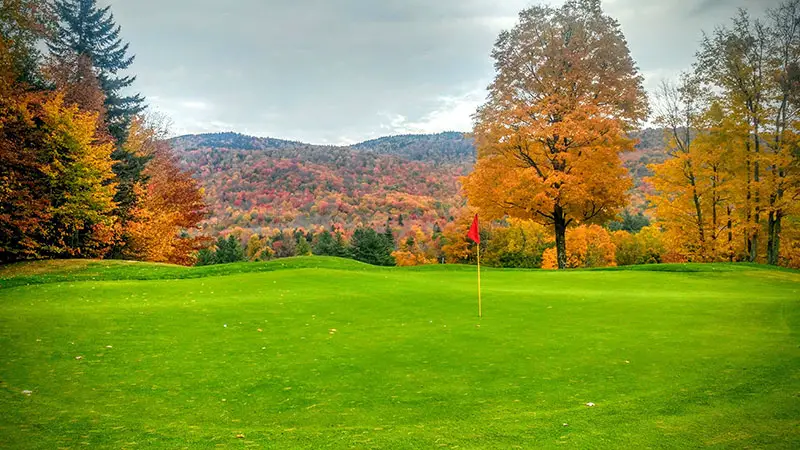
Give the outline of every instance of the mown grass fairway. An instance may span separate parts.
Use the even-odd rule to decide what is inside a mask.
[[[378,269],[343,260],[306,258],[279,262],[193,269],[129,263],[38,263],[0,268],[0,448],[108,447],[113,448],[438,448],[586,448],[799,447],[800,438],[800,273],[744,266],[681,266],[559,273],[536,271],[485,271],[483,320],[476,318],[475,268]]]

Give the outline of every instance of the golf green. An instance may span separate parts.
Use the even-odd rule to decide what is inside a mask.
[[[483,274],[483,318],[477,318],[475,267],[378,268],[331,258],[299,258],[272,262],[192,268],[137,263],[68,261],[21,264],[0,268],[0,448],[265,448],[763,448],[800,448],[800,276],[798,272],[743,265],[640,266],[625,270],[567,271],[486,270]]]

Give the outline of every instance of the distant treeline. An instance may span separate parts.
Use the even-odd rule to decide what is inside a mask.
[[[474,264],[476,260],[475,244],[466,238],[470,217],[465,209],[454,222],[449,222],[442,228],[436,223],[430,233],[416,227],[402,234],[389,224],[378,230],[361,226],[350,232],[333,227],[318,232],[298,229],[290,231],[277,231],[263,236],[244,230],[218,237],[215,243],[200,251],[197,265],[221,264],[245,261],[264,261],[295,256],[314,255],[350,258],[374,265],[389,266],[408,266],[428,264]],[[667,262],[675,256],[667,253],[659,229],[650,226],[647,218],[640,214],[635,215],[625,212],[620,221],[610,223],[608,229],[597,226],[577,228],[570,236],[570,267],[596,267]],[[527,221],[511,220],[481,223],[482,263],[492,267],[521,268],[554,268],[554,242],[546,227]]]

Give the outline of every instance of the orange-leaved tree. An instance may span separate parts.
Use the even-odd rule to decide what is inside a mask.
[[[492,53],[497,74],[489,89],[489,100],[476,111],[474,131],[479,158],[474,172],[462,181],[470,203],[488,218],[514,217],[534,220],[554,228],[558,268],[567,268],[566,230],[568,226],[583,223],[599,223],[613,217],[626,202],[626,192],[630,185],[629,178],[620,161],[619,153],[633,148],[634,142],[625,134],[647,116],[647,101],[642,82],[617,21],[603,14],[599,0],[569,0],[561,7],[535,6],[520,12],[520,22],[511,30],[502,32]]]
[[[150,261],[189,265],[195,263],[195,253],[206,244],[205,239],[197,234],[200,223],[206,215],[206,207],[203,197],[203,193],[196,180],[188,173],[180,168],[179,162],[166,141],[161,138],[163,133],[152,124],[148,124],[140,118],[134,118],[127,143],[128,151],[151,158],[144,170],[147,180],[145,185],[136,184],[132,188],[140,200],[133,210],[132,219],[127,223],[126,232],[129,244],[125,249],[125,256]]]

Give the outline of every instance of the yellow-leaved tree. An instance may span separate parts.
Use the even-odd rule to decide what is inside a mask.
[[[543,252],[552,246],[553,239],[549,229],[543,225],[529,220],[513,219],[506,220],[506,226],[498,226],[491,229],[492,233],[485,246],[485,253],[482,253],[482,259],[488,266],[501,267],[514,267],[537,268],[541,267]]]
[[[647,116],[647,101],[640,75],[631,56],[618,23],[603,13],[599,0],[569,0],[561,7],[535,6],[520,12],[520,22],[511,30],[502,32],[492,53],[497,73],[494,82],[490,85],[488,101],[475,113],[474,133],[478,152],[478,160],[474,172],[462,181],[471,206],[477,207],[486,218],[512,217],[535,221],[554,228],[558,267],[562,269],[568,266],[565,234],[568,226],[586,223],[600,223],[613,217],[625,203],[630,180],[619,158],[619,153],[633,148],[634,142],[625,134]]]
[[[418,226],[414,226],[407,237],[400,242],[396,251],[392,252],[392,256],[395,258],[397,266],[414,266],[430,264],[437,264],[437,258],[436,249],[430,236],[423,232]]]
[[[101,257],[108,251],[113,242],[113,229],[116,218],[113,214],[116,205],[113,200],[115,186],[111,155],[114,146],[105,139],[98,139],[97,113],[81,111],[75,106],[65,106],[63,94],[57,93],[44,101],[40,106],[40,130],[43,134],[40,152],[40,160],[45,162],[42,169],[47,177],[47,190],[50,203],[48,210],[51,220],[47,246],[42,254],[51,254],[58,257]]]
[[[663,85],[656,122],[666,127],[670,138],[668,150],[672,158],[651,168],[654,174],[651,181],[657,193],[651,200],[658,220],[665,230],[665,242],[669,248],[667,260],[713,261],[718,260],[791,264],[782,247],[786,245],[795,248],[793,231],[800,197],[800,136],[797,131],[800,120],[800,79],[797,62],[800,57],[800,0],[786,0],[776,8],[767,11],[764,19],[752,19],[745,10],[740,10],[729,26],[718,27],[704,38],[692,76],[684,76],[677,86]]]
[[[742,257],[742,251],[734,238],[746,234],[741,223],[745,220],[740,213],[744,208],[739,201],[739,193],[743,188],[738,176],[744,169],[747,129],[736,118],[726,114],[719,103],[706,99],[696,78],[688,74],[683,74],[678,84],[663,83],[658,93],[659,105],[655,121],[664,127],[668,139],[667,152],[671,157],[662,163],[649,166],[654,176],[647,178],[658,194],[647,197],[665,231],[665,241],[674,260],[705,261],[733,260]]]

